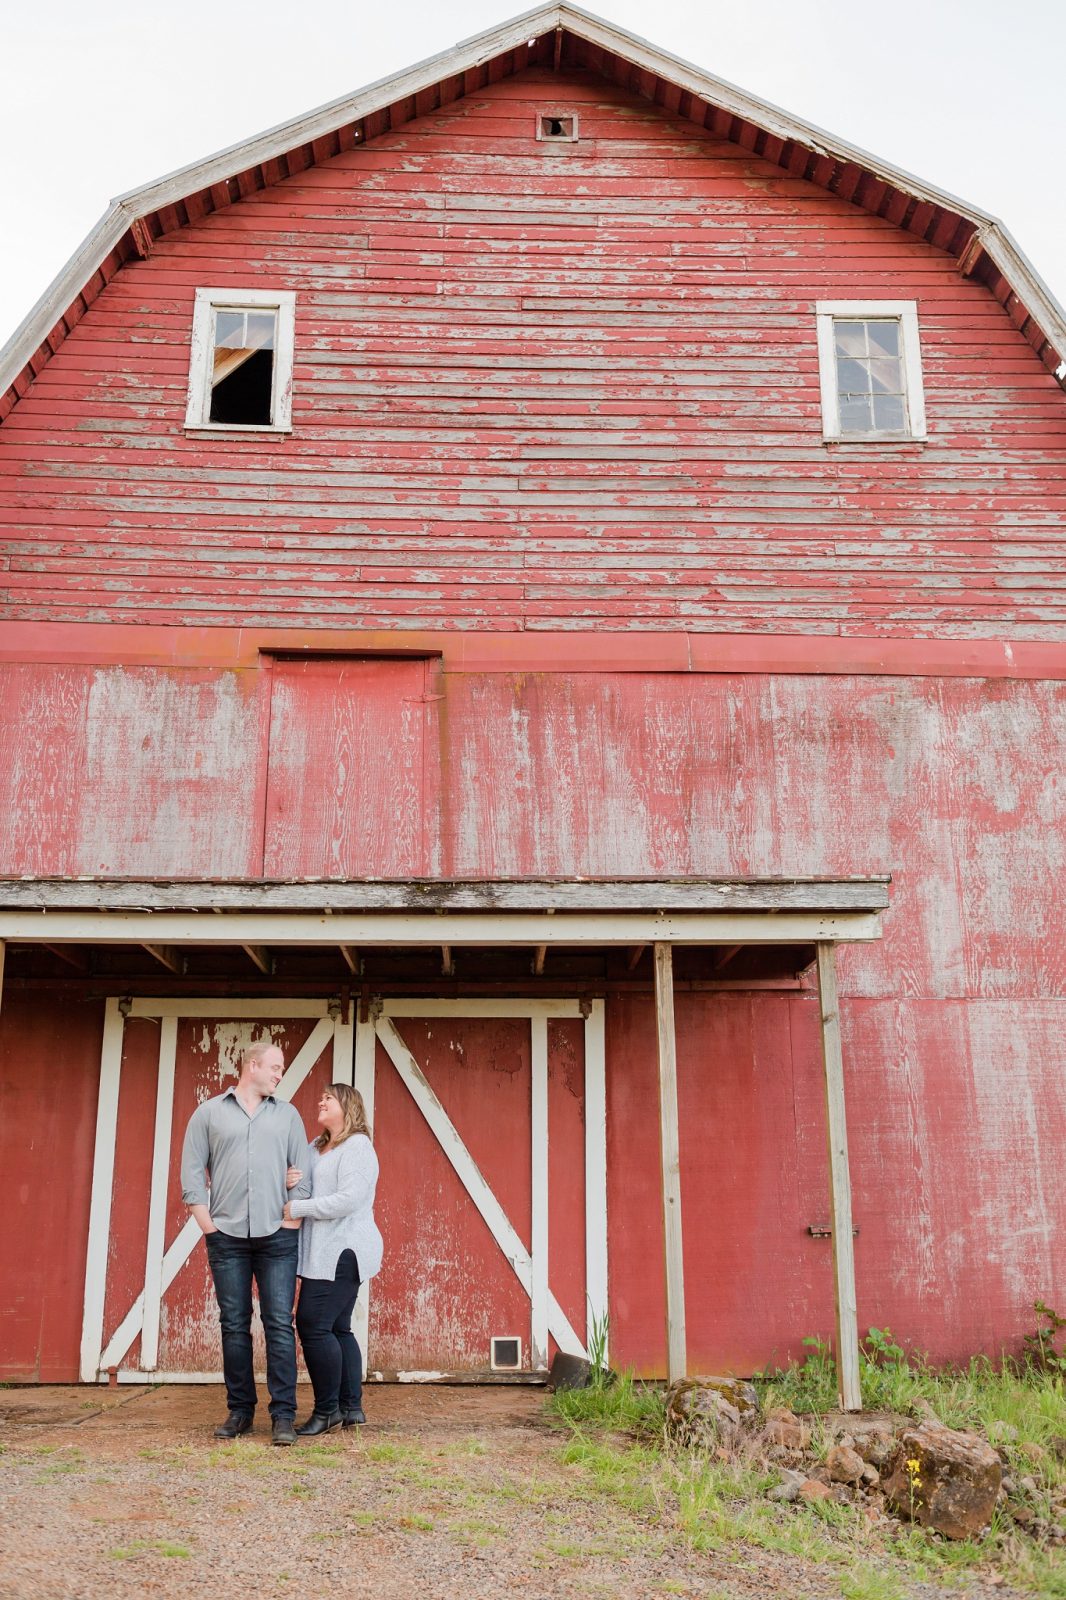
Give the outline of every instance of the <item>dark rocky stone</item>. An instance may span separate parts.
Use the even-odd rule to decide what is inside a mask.
[[[886,1499],[899,1513],[954,1540],[975,1536],[988,1524],[996,1504],[1002,1478],[1002,1467],[997,1453],[988,1442],[974,1434],[950,1429],[938,1421],[929,1420],[902,1432],[884,1487]]]
[[[668,1433],[681,1443],[707,1447],[732,1444],[742,1429],[742,1414],[720,1389],[697,1379],[685,1379],[670,1385],[666,1397],[666,1425]]]

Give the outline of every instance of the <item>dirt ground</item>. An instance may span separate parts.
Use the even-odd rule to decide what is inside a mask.
[[[841,1587],[841,1575],[791,1556],[742,1547],[707,1553],[693,1551],[666,1507],[637,1513],[595,1489],[581,1465],[564,1461],[565,1435],[549,1424],[541,1390],[369,1387],[366,1399],[368,1426],[290,1449],[272,1448],[265,1409],[253,1434],[227,1445],[213,1441],[212,1428],[226,1412],[219,1388],[167,1386],[150,1389],[32,1388],[0,1390],[0,1597],[4,1600],[153,1596],[208,1600],[214,1597],[363,1596],[401,1600],[495,1600],[521,1591],[525,1597],[699,1597],[704,1600],[749,1600],[752,1596],[827,1600],[856,1592]]]

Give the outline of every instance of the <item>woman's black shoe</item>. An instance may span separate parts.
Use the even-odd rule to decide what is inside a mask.
[[[365,1415],[361,1407],[356,1406],[343,1411],[342,1416],[342,1427],[349,1428],[358,1425],[363,1425],[366,1421]]]
[[[310,1417],[305,1423],[296,1429],[297,1437],[305,1437],[323,1434],[341,1425],[343,1420],[342,1414],[339,1410],[328,1416],[323,1416],[314,1411]]]

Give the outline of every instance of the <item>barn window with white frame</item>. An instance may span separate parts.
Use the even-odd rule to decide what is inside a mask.
[[[925,440],[926,432],[925,411],[916,302],[820,302],[817,307],[817,321],[823,436],[826,440],[879,441]]]
[[[186,427],[197,429],[288,431],[290,427],[294,336],[295,294],[288,292],[196,290]]]

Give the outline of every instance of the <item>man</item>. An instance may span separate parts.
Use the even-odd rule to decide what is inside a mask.
[[[295,1443],[296,1361],[293,1315],[297,1270],[299,1222],[284,1222],[287,1169],[304,1167],[307,1143],[302,1121],[294,1108],[274,1095],[284,1071],[283,1051],[269,1043],[256,1043],[243,1053],[238,1083],[199,1106],[191,1118],[185,1136],[181,1167],[183,1198],[204,1235],[220,1315],[224,1372],[229,1414],[214,1434],[230,1440],[252,1429],[257,1398],[253,1367],[251,1329],[253,1277],[256,1282],[265,1337],[273,1444],[283,1446]],[[307,1198],[311,1185],[306,1178],[292,1189],[291,1198]]]

